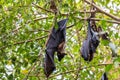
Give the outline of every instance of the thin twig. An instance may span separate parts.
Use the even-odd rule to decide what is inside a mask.
[[[114,64],[112,63],[105,63],[103,64],[91,65],[87,67],[83,67],[79,69],[80,70],[81,70],[93,67],[100,66],[104,66]],[[74,72],[78,71],[78,69],[74,69],[76,70],[71,70],[64,72],[59,73],[54,75],[51,75],[49,78],[55,77],[56,76],[65,74]],[[37,77],[42,75],[29,75],[32,76],[34,76]]]
[[[35,32],[42,31],[50,33],[49,32],[51,31],[42,29],[38,29],[36,30],[30,30],[30,32]]]
[[[28,73],[23,80],[27,80],[30,74],[36,65],[37,64],[37,60],[36,60],[33,65],[30,69]],[[39,58],[43,55],[41,54],[37,55],[40,56],[36,59],[41,59]],[[41,51],[42,51],[42,50],[41,49]]]
[[[79,74],[81,67],[81,57],[80,58],[79,65],[77,70],[75,80],[77,80],[79,76]],[[80,36],[79,31],[81,31],[82,27],[78,30],[77,28],[76,31],[78,42],[79,47],[80,45],[80,38],[79,34]],[[82,55],[78,55],[80,56]],[[79,54],[79,51],[78,52]]]
[[[106,12],[99,7],[95,4],[90,2],[91,1],[85,0],[84,0],[85,2],[93,6],[102,13],[108,16],[117,21],[120,21],[120,18],[113,15],[107,12]]]
[[[47,19],[49,17],[47,16],[45,17],[38,18],[31,20],[29,20],[25,23],[27,24],[34,21],[35,22],[40,20]]]
[[[99,21],[104,20],[104,21],[113,23],[120,24],[120,22],[116,21],[109,20],[99,19],[95,18],[91,18],[91,20]],[[42,39],[40,38],[42,37],[30,40],[23,41],[14,43],[14,45],[19,44],[21,44],[27,42],[33,42],[31,41]],[[76,25],[74,24],[70,24],[72,25],[65,27],[68,29]],[[75,17],[78,19],[83,20],[87,20],[87,18],[85,19],[86,18]],[[0,47],[0,51],[1,50],[7,47],[7,46],[11,46],[9,45],[5,46]],[[21,27],[17,29],[15,29],[11,32],[14,32],[19,29],[21,28]],[[44,38],[48,36],[48,35],[44,36],[41,38]],[[47,30],[46,30],[47,32],[49,31]]]
[[[47,37],[48,35],[41,37],[35,39],[27,40],[19,42],[14,43],[13,45],[25,43],[25,42],[28,43],[26,42],[31,42],[35,40],[39,40]]]
[[[53,11],[43,8],[33,3],[32,4],[42,10],[47,11],[45,12],[55,13]]]
[[[5,33],[2,38],[8,38],[11,33],[15,33],[20,29],[23,27],[21,26],[17,28],[12,30],[13,31],[9,31],[6,35]],[[33,19],[33,21],[35,21],[42,20],[43,19],[47,19],[49,17],[41,17],[43,18]],[[25,23],[25,25],[31,22],[33,22],[29,20]]]
[[[46,19],[49,17],[47,16],[45,17],[39,18],[32,20],[35,21]]]
[[[107,22],[112,23],[120,24],[120,22],[118,21],[108,20],[95,18],[90,18],[91,20],[98,21],[102,21],[103,20]],[[75,17],[78,19],[83,20],[87,20],[89,18],[85,18]]]
[[[36,60],[34,64],[31,68],[29,72],[24,79],[25,80],[27,80],[30,75],[31,71],[36,68],[33,68],[36,66],[37,62],[37,60]],[[38,58],[36,59],[40,60],[42,59],[40,58],[42,55],[42,51],[46,50],[45,49],[45,44],[42,49],[42,50],[39,51]],[[36,75],[37,76],[39,73],[36,74]],[[48,35],[46,36],[47,37],[48,37]],[[39,65],[40,65],[40,64],[39,63]],[[44,36],[44,37],[45,37],[45,36]]]
[[[39,40],[43,38],[46,38],[48,35],[34,39],[22,41],[14,43],[13,45],[21,44],[27,42],[31,42],[35,40]],[[8,46],[4,46],[0,47],[0,50],[4,49],[9,46],[12,46],[10,45],[6,45]],[[69,26],[66,28],[68,29],[74,26],[74,24],[73,24]],[[47,29],[46,32],[49,32]]]
[[[68,71],[56,74],[57,75],[53,75],[48,78],[50,78],[60,75],[69,73],[77,71],[78,70],[71,70],[69,71]]]
[[[48,35],[34,39],[27,40],[14,43],[14,44],[9,45],[0,47],[0,51],[1,50],[9,46],[20,44],[30,42],[37,40],[39,40],[47,37]]]
[[[46,19],[49,17],[45,16],[47,17],[36,18],[38,19],[33,19],[33,21],[36,21]],[[16,29],[12,30],[12,32],[16,32],[18,30],[22,28],[23,27],[19,27]],[[31,22],[33,22],[30,20],[29,20],[24,24],[27,24]]]
[[[85,13],[89,13],[100,12],[98,11],[93,10],[89,11],[77,11],[79,12],[75,11],[77,12],[67,13],[61,13],[62,16],[66,16],[70,14],[83,13],[84,14]]]

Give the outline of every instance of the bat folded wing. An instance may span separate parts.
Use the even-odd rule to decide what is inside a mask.
[[[88,61],[89,59],[89,42],[86,38],[86,40],[84,40],[81,48],[81,55],[84,59],[84,60]]]
[[[48,76],[54,71],[56,67],[55,68],[54,57],[55,52],[57,52],[58,60],[61,61],[61,59],[65,56],[64,49],[65,42],[66,32],[66,23],[68,19],[64,19],[62,20],[57,23],[58,25],[58,29],[54,28],[56,27],[53,28],[48,40],[47,44],[46,45],[46,52],[44,62],[44,70],[46,77],[50,77]]]
[[[88,26],[87,39],[85,39],[82,45],[81,51],[82,57],[85,59],[83,60],[90,61],[94,58],[93,57],[95,52],[96,52],[96,48],[98,47],[99,43],[100,42],[98,37],[93,30],[91,25],[90,20],[88,22]]]
[[[53,49],[50,49],[46,50],[46,51],[44,63],[44,70],[46,77],[50,77],[49,76],[56,68],[54,62],[54,54],[55,50]]]

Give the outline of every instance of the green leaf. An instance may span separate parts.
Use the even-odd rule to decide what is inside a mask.
[[[119,36],[117,32],[115,35],[115,38],[118,38]]]
[[[105,30],[107,28],[106,25],[107,27],[106,22],[105,20],[101,20],[101,24],[103,29]]]
[[[105,67],[105,71],[108,72],[112,69],[113,65],[114,64],[109,64]]]
[[[10,74],[7,78],[9,79],[7,80],[14,80],[13,75],[14,74]]]
[[[108,46],[109,42],[108,40],[101,40],[101,44],[106,45],[104,46]]]

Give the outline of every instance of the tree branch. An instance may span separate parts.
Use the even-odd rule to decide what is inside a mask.
[[[30,42],[31,42],[35,40],[38,40],[48,37],[48,35],[34,39],[27,40],[23,41],[17,42],[16,43],[5,46],[0,47],[0,51],[1,50],[9,46],[20,44],[27,42],[25,43]]]
[[[31,72],[34,71],[35,67],[37,64],[37,60],[36,60],[32,66],[31,67],[28,73],[23,80],[27,80]],[[40,59],[41,59],[42,55],[42,54],[37,55],[40,56],[36,59]],[[41,51],[42,53],[42,50]]]
[[[61,75],[71,73],[78,71],[78,70],[79,69],[73,69],[75,70],[71,70],[59,73],[54,74],[49,77],[50,78],[51,78]],[[98,64],[93,66],[93,65],[85,67],[81,67],[79,70],[87,69],[88,68],[100,66],[111,65],[113,65],[113,63],[105,63],[103,64]],[[40,77],[42,75],[29,75],[31,78],[31,76]]]
[[[35,32],[42,31],[50,33],[49,32],[51,31],[42,29],[38,29],[36,30],[30,30],[30,32]]]
[[[26,41],[17,42],[12,45],[21,44],[26,42],[32,42],[32,41],[37,40],[47,37],[48,35],[39,38],[36,38],[36,39],[26,40]],[[112,21],[112,20],[104,20],[107,21],[107,22],[116,23],[116,24],[120,24],[120,22],[117,21]],[[91,20],[100,21],[105,19],[97,19],[97,18],[91,18]],[[80,18],[80,17],[76,17],[77,19],[80,19],[80,20],[87,20],[87,18]],[[76,25],[75,24],[72,24],[69,26],[66,27],[68,29]],[[2,47],[0,47],[0,50],[4,49],[4,48],[6,48],[7,46],[11,46],[11,45],[7,45],[7,46],[2,46]],[[21,27],[17,29],[14,29],[12,32],[15,32],[16,30],[20,29]],[[41,19],[45,19],[46,17],[45,18],[35,19],[34,20],[41,20]],[[46,32],[50,32],[48,30],[45,30]],[[44,31],[44,30],[43,30]]]
[[[45,17],[44,17],[33,19],[34,22],[37,21],[41,20],[46,19],[49,17],[47,16]],[[25,23],[27,24],[33,21],[31,20],[29,20]]]
[[[100,19],[96,18],[91,18],[91,20],[100,21],[104,20],[105,21],[111,23],[113,23],[120,24],[120,22],[111,20]],[[81,20],[87,20],[89,18],[85,18],[75,17]]]
[[[102,13],[108,16],[117,21],[120,21],[120,18],[113,15],[109,13],[104,11],[99,7],[93,3],[89,2],[91,1],[85,0],[84,0],[85,2],[92,5],[93,6]]]
[[[98,12],[100,11],[92,10],[90,11],[79,11],[79,13],[91,13]],[[73,12],[71,13],[61,13],[62,16],[66,16],[70,14],[76,14],[78,12]]]
[[[38,40],[48,37],[48,35],[34,39],[28,40],[17,42],[13,44],[14,45],[21,44],[27,42],[31,42],[35,40]],[[0,51],[1,50],[9,46],[13,45],[12,44],[9,45],[0,47]],[[76,24],[73,24],[69,26],[66,28],[68,29],[74,26]],[[46,32],[50,32],[51,31],[45,30]],[[13,31],[13,32],[17,30],[16,29],[14,30]],[[21,27],[20,26],[20,28],[21,28]]]
[[[27,40],[19,42],[14,43],[13,45],[21,44],[27,42],[25,43],[30,42],[31,42],[35,40],[39,40],[47,37],[48,35],[41,37],[35,39]]]
[[[32,2],[33,5],[41,9],[42,10],[47,11],[45,12],[55,13],[53,11],[46,9],[43,8],[33,3]]]
[[[43,19],[47,19],[49,17],[41,17],[43,18],[39,18],[32,20],[35,21],[42,20]]]
[[[22,26],[19,27],[14,29],[8,32],[8,34],[5,34],[1,37],[3,38],[7,38],[9,34],[10,35],[12,33],[17,33],[18,30],[22,28]],[[43,18],[33,19],[33,21],[43,20],[41,19],[47,19],[49,17],[41,17]],[[29,19],[25,24],[27,24],[31,22]],[[43,30],[43,31],[48,32],[48,31]],[[7,36],[6,37],[6,35],[7,35]]]
[[[65,27],[68,29],[76,25],[74,24],[70,24],[72,25]]]

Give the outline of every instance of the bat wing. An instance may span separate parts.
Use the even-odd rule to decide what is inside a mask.
[[[53,49],[47,49],[46,51],[44,63],[44,70],[46,77],[50,77],[49,76],[55,69],[56,68],[54,62],[54,54],[55,50]]]
[[[97,34],[96,36],[94,32],[93,32],[91,24],[93,24],[89,21],[91,20],[88,20],[88,28],[87,35],[87,39],[83,42],[81,50],[82,57],[85,59],[83,60],[90,61],[93,59],[94,53],[95,52],[97,47],[99,44],[99,40]]]
[[[55,28],[53,28],[51,33],[49,37],[49,39],[46,45],[46,51],[45,49],[46,52],[44,62],[44,72],[47,78],[48,77],[49,77],[50,74],[54,71],[56,67],[55,68],[54,58],[54,54],[57,49],[57,45],[58,45],[56,41],[56,32]]]
[[[91,50],[91,46],[90,48],[91,42],[91,40],[92,34],[90,30],[91,28],[90,24],[90,20],[88,20],[88,28],[87,35],[87,39],[84,40],[81,48],[81,54],[85,61],[91,61],[89,60],[91,56],[90,55],[91,51],[90,53]]]
[[[89,47],[89,40],[85,39],[87,40],[84,40],[84,41],[81,48],[81,54],[84,59],[84,60],[88,61],[89,59],[89,50],[90,52]]]
[[[58,53],[59,55],[58,56],[59,60],[61,60],[64,56],[64,54],[61,55],[61,54],[59,54],[60,53],[61,53],[59,49],[59,51],[59,53],[58,50],[58,48],[59,44],[64,41],[65,41],[65,38],[66,34],[65,36],[66,32],[66,25],[67,19],[65,19],[58,22],[59,29],[58,27],[57,31],[55,28],[53,28],[48,40],[47,44],[46,45],[46,52],[44,62],[44,70],[46,77],[50,77],[48,76],[56,69],[54,61],[54,53],[56,52],[58,52]]]
[[[49,39],[46,45],[46,47],[47,49],[56,48],[58,44],[56,39],[57,37],[55,28],[53,28],[51,34],[50,33]]]
[[[64,48],[66,36],[66,24],[68,19],[63,19],[65,20],[62,20],[58,22],[59,30],[57,32],[57,39],[59,46],[58,44],[57,50],[58,48],[57,52],[58,60],[61,61],[61,60],[66,54],[64,52]],[[60,47],[60,45],[61,45],[61,46]]]

